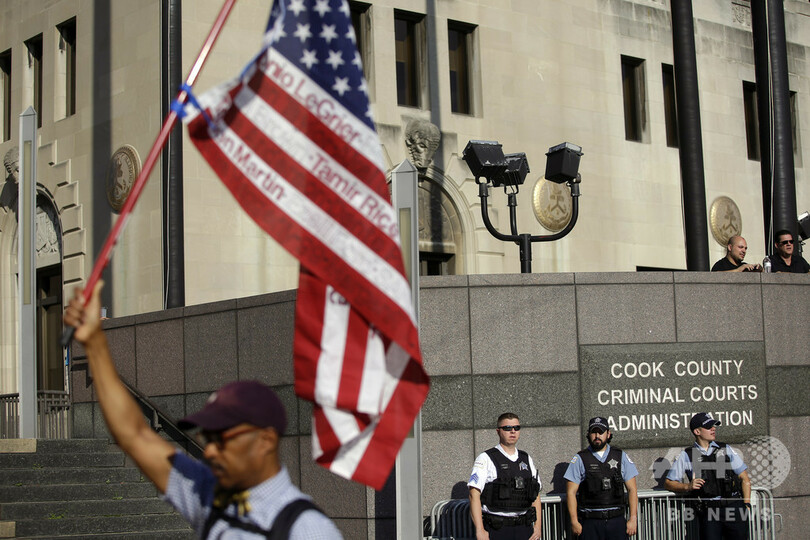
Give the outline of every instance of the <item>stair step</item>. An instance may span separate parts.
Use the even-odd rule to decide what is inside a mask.
[[[104,453],[63,453],[41,454],[0,454],[0,469],[39,469],[55,467],[66,467],[70,468],[87,467],[122,467],[125,463],[125,456],[119,452],[106,452]]]
[[[38,439],[36,442],[36,453],[41,454],[85,453],[121,453],[120,449],[113,443],[104,439]]]
[[[92,500],[96,499],[103,500],[114,500],[120,497],[127,499],[135,499],[157,496],[157,489],[149,482],[126,483],[78,485],[72,484],[58,485],[24,486],[0,487],[0,503],[13,503],[23,501],[29,501]]]
[[[16,522],[16,533],[17,537],[35,536],[90,535],[101,533],[119,533],[123,531],[135,531],[142,533],[149,531],[163,531],[171,529],[182,529],[187,526],[182,517],[176,514],[155,514],[151,515],[129,516],[101,516],[74,518],[27,520]]]
[[[109,467],[102,468],[74,468],[20,469],[5,469],[0,475],[0,486],[46,485],[79,483],[86,484],[96,484],[130,482],[138,482],[144,479],[143,475],[140,470],[134,467],[113,468]]]
[[[71,518],[83,516],[117,516],[173,513],[173,509],[169,504],[155,497],[153,498],[106,500],[62,501],[5,503],[0,508],[0,520],[20,522],[24,520],[39,519],[56,519]]]
[[[60,535],[58,540],[83,539],[91,538],[95,540],[191,540],[197,537],[190,528],[172,530],[150,531],[139,533],[135,532],[119,533],[104,533],[88,535],[87,534],[71,535]],[[19,540],[49,540],[55,538],[51,535],[46,536],[15,537]]]
[[[8,530],[3,534],[13,534],[15,538],[43,539],[190,540],[196,536],[188,524],[166,503],[159,499],[156,489],[120,450],[117,446],[104,439],[36,440],[0,441],[0,523],[11,525],[14,531]]]

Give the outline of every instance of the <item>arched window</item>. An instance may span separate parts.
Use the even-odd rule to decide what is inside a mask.
[[[441,185],[427,176],[420,175],[419,190],[419,245],[420,275],[455,275],[465,273],[463,230],[458,209]]]

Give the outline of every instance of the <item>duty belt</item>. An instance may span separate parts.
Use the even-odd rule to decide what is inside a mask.
[[[518,516],[504,516],[486,513],[483,514],[483,521],[492,528],[497,530],[505,526],[526,525],[530,525],[536,521],[536,509],[532,507],[526,512]]]
[[[583,510],[578,511],[578,516],[582,519],[610,519],[621,516],[625,515],[624,509],[620,508],[605,510],[581,511]]]

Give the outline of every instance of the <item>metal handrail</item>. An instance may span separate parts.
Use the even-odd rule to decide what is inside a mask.
[[[66,439],[72,436],[70,408],[71,404],[69,393],[64,391],[44,390],[37,392],[38,400],[38,433],[41,438],[56,439]],[[161,409],[148,397],[122,377],[122,382],[133,397],[154,430],[165,434],[194,457],[202,458],[203,448],[196,440],[178,427],[175,420]],[[0,394],[0,438],[19,438],[19,393]]]
[[[71,430],[70,400],[68,392],[56,390],[39,390],[37,394],[37,419],[38,433],[41,438],[56,439],[62,439],[69,438]],[[8,439],[19,437],[19,393],[0,394],[0,438]]]
[[[179,428],[175,420],[156,405],[152,400],[125,379],[125,378],[120,377],[122,382],[132,395],[141,409],[144,415],[149,421],[152,428],[158,433],[163,432],[175,442],[186,450],[191,455],[199,459],[203,457],[204,450],[197,440],[186,432]]]

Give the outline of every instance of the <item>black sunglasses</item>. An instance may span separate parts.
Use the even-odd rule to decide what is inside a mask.
[[[786,245],[791,245],[795,242],[792,240],[786,240],[779,242],[779,245],[783,246]]]
[[[197,435],[197,439],[203,447],[207,446],[209,444],[213,444],[219,448],[222,449],[228,441],[244,434],[262,429],[262,428],[252,426],[230,433],[226,433],[227,430],[219,431],[210,431],[202,430]]]
[[[520,431],[521,427],[520,425],[515,425],[517,426],[501,426],[497,428],[508,432],[513,430],[516,431]]]

